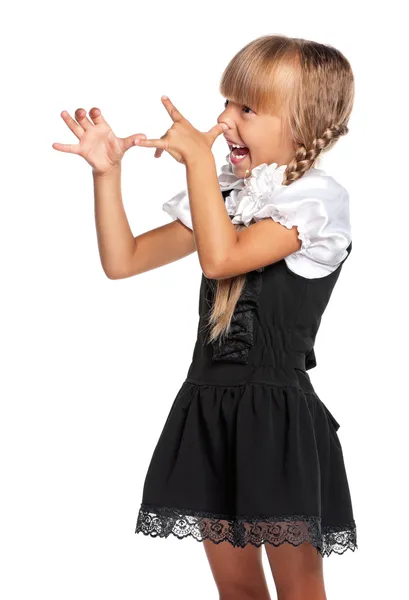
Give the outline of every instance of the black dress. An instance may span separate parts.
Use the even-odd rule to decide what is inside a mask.
[[[158,537],[176,536],[180,539],[191,537],[198,541],[209,539],[216,543],[227,540],[234,546],[259,545],[266,542],[277,546],[285,542],[297,546],[305,541],[311,543],[323,557],[357,548],[356,529],[341,444],[337,432],[340,425],[315,392],[307,371],[316,366],[314,343],[321,319],[345,261],[353,247],[351,241],[346,257],[335,271],[323,277],[308,279],[290,271],[284,259],[258,270],[248,272],[244,292],[236,305],[229,334],[223,343],[208,343],[207,317],[214,293],[216,281],[201,277],[197,339],[187,376],[173,402],[147,471],[135,532]]]

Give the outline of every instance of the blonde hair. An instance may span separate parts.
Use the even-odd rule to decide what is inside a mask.
[[[348,123],[354,102],[354,78],[350,63],[340,51],[331,46],[299,38],[293,38],[282,35],[265,35],[252,41],[242,48],[230,61],[223,73],[219,88],[221,95],[239,104],[252,107],[256,112],[273,113],[282,118],[282,134],[289,132],[296,148],[294,156],[288,163],[283,180],[283,185],[288,185],[300,178],[313,166],[319,155],[331,149],[339,138],[348,133]],[[214,299],[208,321],[210,330],[209,342],[222,339],[228,332],[235,307],[246,283],[246,273],[231,278],[219,279],[214,289]],[[245,225],[235,224],[237,231]]]

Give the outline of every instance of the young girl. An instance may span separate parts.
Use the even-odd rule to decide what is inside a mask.
[[[314,343],[324,310],[352,247],[348,191],[332,177],[315,166],[317,159],[347,133],[354,95],[354,79],[349,61],[333,47],[297,38],[267,34],[249,43],[234,56],[223,73],[220,90],[226,100],[217,124],[205,134],[195,129],[165,96],[163,102],[174,124],[160,139],[148,140],[143,133],[120,139],[115,136],[98,109],[92,108],[89,121],[83,108],[76,111],[76,122],[64,111],[61,116],[81,142],[76,146],[53,144],[54,149],[81,154],[93,167],[98,244],[104,272],[112,279],[128,277],[170,263],[197,250],[202,272],[197,339],[187,376],[173,402],[147,471],[135,532],[153,536],[202,540],[221,598],[269,600],[270,596],[262,567],[261,546],[265,547],[280,600],[325,600],[322,557],[357,549],[356,527],[336,419],[315,392],[307,371],[316,366]],[[156,158],[166,151],[186,168],[187,188],[162,206],[173,222],[133,238],[123,207],[120,189],[121,157],[134,144],[155,149]],[[218,177],[211,147],[222,132],[231,150]]]

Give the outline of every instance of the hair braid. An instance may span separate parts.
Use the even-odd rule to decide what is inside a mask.
[[[295,155],[288,165],[285,174],[285,179],[284,184],[288,185],[300,177],[313,166],[318,157],[323,151],[327,150],[342,136],[347,134],[349,130],[346,125],[334,125],[327,128],[323,135],[319,138],[315,138],[309,150],[302,144],[298,144]]]

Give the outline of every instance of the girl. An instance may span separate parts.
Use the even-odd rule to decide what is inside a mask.
[[[102,265],[109,279],[125,278],[164,265],[197,251],[202,271],[197,339],[186,378],[174,400],[149,465],[135,531],[151,536],[189,538],[202,541],[221,599],[270,598],[262,566],[261,547],[265,546],[279,600],[325,600],[322,557],[357,549],[356,527],[336,419],[315,392],[307,371],[317,365],[313,347],[321,318],[352,246],[348,192],[334,178],[315,166],[317,159],[347,133],[354,95],[354,77],[348,60],[333,47],[297,38],[267,34],[249,43],[234,56],[223,73],[220,90],[226,101],[217,124],[205,134],[195,129],[166,96],[162,100],[174,124],[160,139],[146,139],[144,133],[117,139],[97,108],[92,108],[89,121],[84,110],[77,109],[75,122],[64,110],[63,119],[81,142],[76,146],[53,144],[54,149],[81,154],[93,166],[97,235]],[[133,238],[123,207],[120,189],[121,157],[133,145],[156,148],[155,158],[166,151],[186,168],[187,188],[163,205],[173,222]],[[231,150],[218,177],[211,148],[222,132]]]

